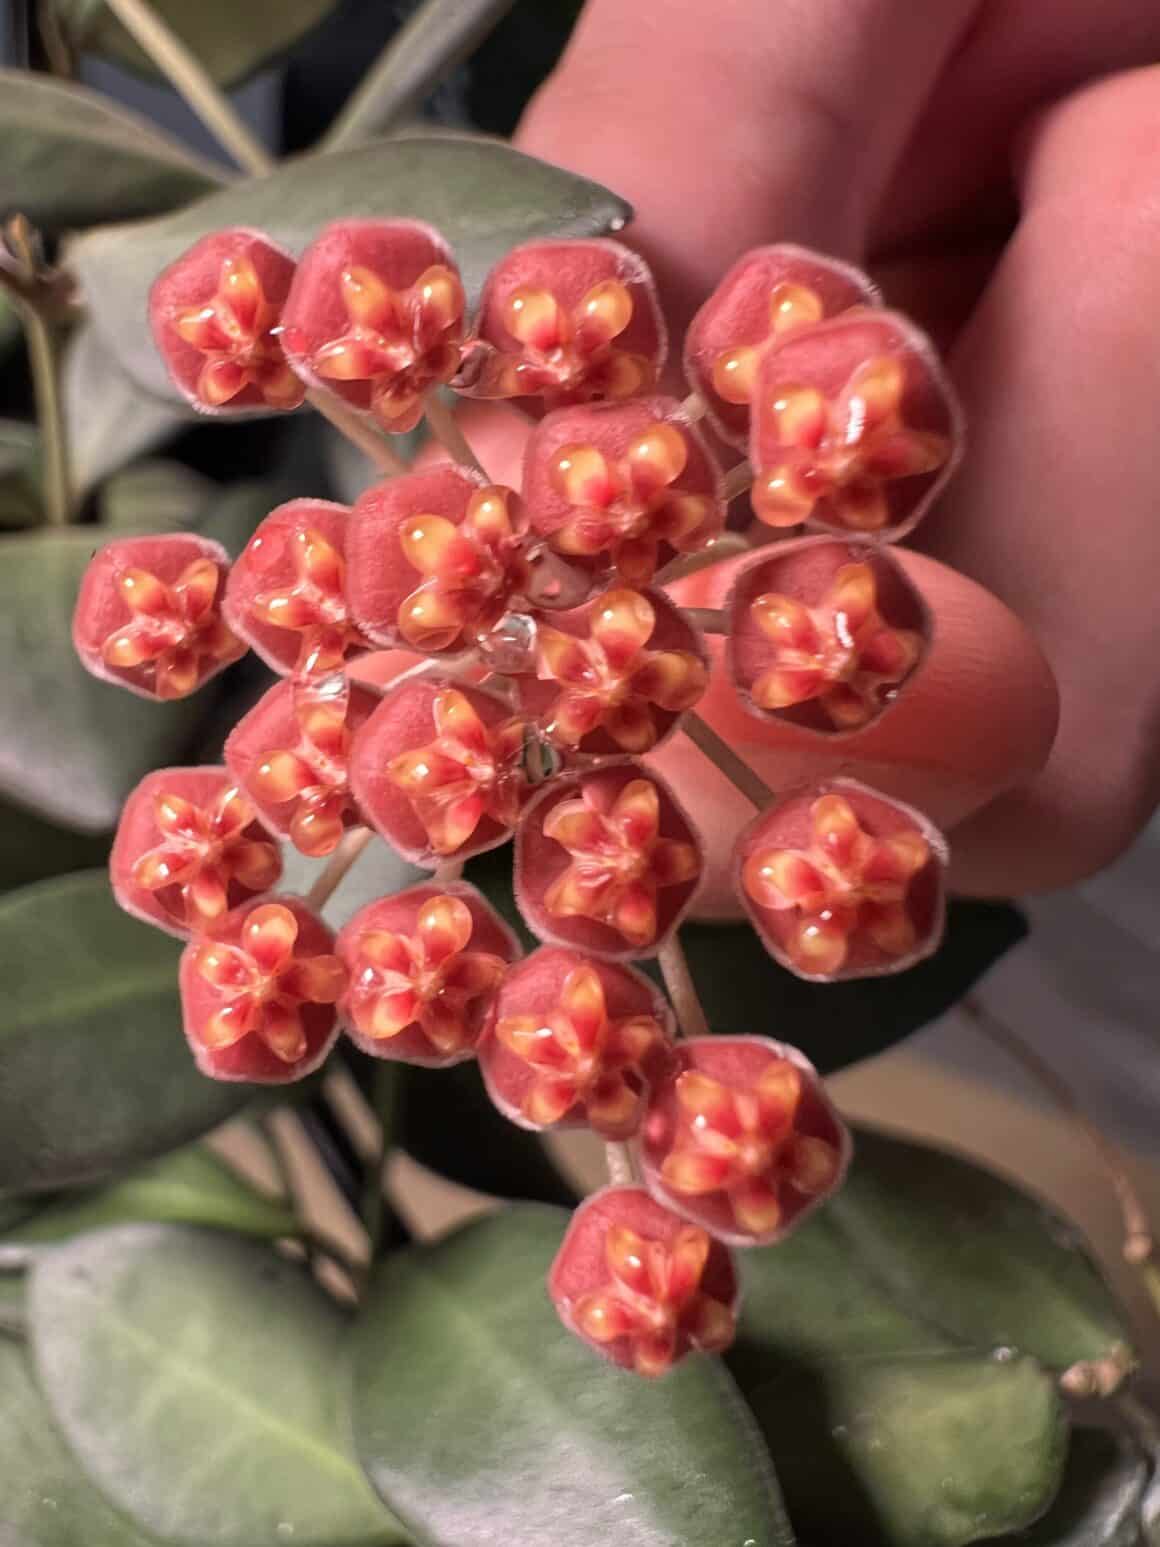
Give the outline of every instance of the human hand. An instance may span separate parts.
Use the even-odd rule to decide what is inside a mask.
[[[835,754],[793,729],[762,724],[744,714],[721,683],[701,707],[716,727],[776,784],[842,767],[915,802],[951,829],[954,886],[981,895],[1065,885],[1111,861],[1146,821],[1160,794],[1160,705],[1157,496],[1160,347],[1160,67],[1125,72],[1160,52],[1160,14],[1131,0],[944,0],[926,7],[904,0],[590,0],[564,60],[528,110],[517,141],[527,150],[604,182],[633,202],[638,216],[626,236],[653,262],[673,328],[678,330],[746,247],[793,240],[870,265],[892,303],[914,315],[945,349],[968,415],[968,453],[960,473],[919,534],[923,553],[903,557],[936,612],[937,639],[928,664],[896,711]],[[709,832],[733,833],[749,809],[688,743],[655,755]],[[732,565],[685,583],[688,604],[715,605]]]

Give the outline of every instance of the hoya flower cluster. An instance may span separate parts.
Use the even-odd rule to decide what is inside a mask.
[[[188,534],[121,538],[96,554],[78,597],[74,641],[88,669],[145,697],[181,698],[252,648],[279,678],[228,736],[224,766],[151,773],[127,802],[112,855],[112,881],[122,907],[188,941],[180,969],[185,1031],[198,1066],[212,1078],[284,1082],[315,1070],[342,1032],[372,1056],[438,1066],[476,1058],[491,1099],[510,1120],[533,1130],[586,1125],[610,1142],[634,1144],[644,1186],[610,1186],[578,1210],[550,1279],[564,1323],[616,1362],[655,1376],[690,1349],[722,1349],[734,1334],[738,1281],[729,1248],[772,1244],[841,1182],[850,1143],[809,1062],[795,1049],[756,1035],[677,1038],[668,1002],[631,963],[664,951],[695,898],[706,860],[700,836],[646,756],[697,710],[713,660],[697,625],[663,589],[675,566],[714,545],[744,484],[760,524],[814,533],[760,548],[742,569],[722,618],[727,668],[745,709],[826,736],[857,734],[904,693],[931,639],[928,609],[883,544],[911,529],[951,471],[961,438],[957,410],[926,340],[850,268],[786,245],[748,253],[705,303],[685,338],[686,400],[661,392],[667,338],[647,268],[611,240],[537,242],[512,250],[489,274],[473,315],[451,251],[437,233],[415,222],[347,220],[324,229],[297,261],[254,230],[224,230],[200,241],[156,281],[150,308],[157,345],[179,389],[206,414],[288,411],[324,392],[389,433],[414,428],[434,391],[519,399],[537,415],[518,491],[451,462],[385,479],[350,507],[300,498],[271,511],[234,562],[218,545]],[[900,970],[931,951],[940,939],[945,844],[921,815],[846,779],[781,794],[736,838],[737,894],[770,955],[791,971],[818,981]],[[282,841],[319,858],[367,826],[434,878],[364,907],[335,935],[305,900],[279,892]],[[513,840],[516,901],[540,948],[523,959],[514,935],[458,870],[469,857]],[[425,659],[383,690],[350,669],[369,652],[403,646]],[[719,446],[748,447],[750,476],[723,475]]]

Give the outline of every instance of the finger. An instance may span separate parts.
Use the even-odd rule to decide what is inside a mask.
[[[1160,793],[1156,732],[1160,722],[1160,616],[1155,593],[1160,566],[1156,449],[1160,396],[1160,203],[1155,176],[1160,137],[1160,68],[1113,78],[1083,92],[1045,116],[1031,135],[1022,174],[1024,217],[953,363],[973,431],[970,456],[923,535],[924,544],[1001,595],[1033,627],[1054,669],[1061,692],[1060,732],[1045,770],[1022,794],[1008,797],[967,825],[956,869],[958,885],[979,892],[1064,885],[1110,862],[1148,818]]]
[[[722,640],[711,640],[715,670],[698,712],[777,790],[839,772],[858,778],[923,810],[939,825],[950,830],[1005,790],[1029,779],[1047,760],[1056,727],[1056,694],[1050,670],[1030,633],[1001,602],[970,580],[921,555],[898,551],[897,557],[931,608],[936,624],[928,657],[891,712],[863,733],[835,742],[789,725],[757,720],[742,708],[725,671]],[[710,867],[698,905],[710,915],[736,912],[730,875],[731,848],[737,832],[753,816],[753,808],[688,739],[678,736],[651,756],[710,840]],[[689,606],[721,606],[741,559],[716,566],[670,588],[675,597]]]
[[[673,325],[679,327],[738,254],[759,243],[791,239],[857,258],[861,252],[870,212],[940,68],[976,9],[979,0],[942,0],[936,5],[915,5],[913,0],[719,0],[711,9],[701,0],[667,0],[663,7],[613,0],[589,0],[563,62],[533,102],[517,135],[522,148],[608,184],[635,204],[631,237],[654,263]]]

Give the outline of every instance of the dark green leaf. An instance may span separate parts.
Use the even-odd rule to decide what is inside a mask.
[[[536,237],[594,235],[621,228],[631,214],[629,207],[602,187],[492,141],[462,137],[399,139],[349,151],[292,160],[264,179],[235,184],[171,216],[130,226],[112,226],[86,234],[73,245],[70,256],[101,337],[123,367],[146,389],[172,401],[177,397],[149,336],[146,311],[147,294],[157,274],[204,234],[236,223],[260,229],[294,252],[300,252],[326,222],[345,216],[420,217],[441,230],[456,252],[469,293],[476,296],[488,267],[513,245]]]
[[[108,1498],[142,1528],[167,1543],[214,1543],[216,1547],[282,1547],[286,1541],[320,1547],[397,1543],[403,1536],[371,1492],[352,1452],[340,1396],[342,1316],[302,1269],[252,1242],[180,1226],[129,1225],[79,1238],[40,1257],[30,1277],[29,1330],[41,1379],[54,1415],[83,1466]]]
[[[240,82],[293,45],[336,8],[337,0],[248,0],[244,6],[233,0],[153,0],[152,7],[170,25],[217,83],[228,85]],[[101,55],[149,76],[158,72],[102,0],[54,0],[63,22],[77,48]]]
[[[474,1223],[435,1246],[410,1249],[382,1265],[356,1330],[353,1352],[355,1441],[372,1483],[427,1547],[551,1543],[553,1547],[673,1547],[782,1547],[791,1540],[769,1464],[731,1382],[716,1360],[691,1360],[659,1382],[647,1382],[606,1365],[562,1328],[548,1300],[543,1280],[568,1220],[563,1212],[527,1204]]]
[[[1141,1547],[1141,1505],[1150,1470],[1146,1459],[1130,1441],[1108,1430],[1080,1426],[1072,1432],[1066,1469],[1058,1496],[1047,1514],[1017,1540],[1021,1547]]]
[[[0,891],[9,891],[52,876],[96,867],[106,863],[109,845],[107,838],[81,834],[56,826],[6,802],[0,801]]]
[[[0,1478],[4,1479],[0,1502],[0,1545],[7,1547],[10,1539],[19,1547],[143,1547],[152,1547],[149,1540],[115,1512],[88,1480],[60,1436],[32,1374],[24,1348],[0,1336]],[[11,1538],[3,1533],[9,1529],[18,1534]]]
[[[769,1035],[800,1046],[824,1074],[877,1053],[917,1031],[955,1005],[1001,956],[1026,936],[1027,926],[1022,914],[1008,905],[956,900],[950,904],[946,938],[937,955],[896,976],[820,985],[800,980],[773,962],[748,924],[690,924],[681,928],[681,939],[711,1027],[719,1033]],[[518,931],[524,941],[535,945],[516,912],[512,890],[510,849],[505,847],[482,855],[468,865],[467,876]],[[650,964],[647,969],[660,981],[659,974]]]
[[[173,400],[166,402],[143,392],[123,371],[93,326],[85,323],[74,333],[65,351],[62,378],[62,395],[68,428],[73,478],[78,492],[84,494],[129,462],[160,445],[193,417],[193,411]]]
[[[25,1331],[26,1317],[24,1300],[25,1294],[24,1273],[0,1273],[0,1337],[22,1337]],[[3,1449],[3,1442],[0,1438],[0,1454]],[[0,1411],[2,1411],[2,1396],[0,1396]]]
[[[112,531],[131,533],[193,530],[198,514],[206,505],[215,487],[209,479],[180,463],[161,459],[139,461],[108,479],[100,492],[99,507],[101,524]]]
[[[89,676],[75,656],[69,631],[80,578],[101,538],[90,530],[12,536],[0,540],[0,658],[10,664],[0,678],[0,721],[9,731],[0,741],[0,792],[51,820],[83,831],[98,832],[115,826],[124,798],[146,772],[180,756],[208,702],[206,696],[168,704],[151,703]]]
[[[994,1359],[972,1354],[942,1354],[835,1360],[816,1365],[786,1365],[777,1375],[745,1388],[774,1458],[796,1529],[817,1547],[841,1547],[852,1541],[863,1547],[954,1547],[1025,1527],[1046,1509],[1058,1486],[1066,1445],[1065,1425],[1053,1381],[1028,1358]]]
[[[37,464],[39,440],[35,426],[22,421],[0,420],[0,527],[18,528],[36,524],[40,517],[40,501],[37,482]]]
[[[253,1092],[251,1087],[211,1082],[198,1073],[181,1033],[176,988],[177,941],[124,915],[114,904],[104,872],[90,872],[25,888],[0,900],[0,957],[7,969],[0,1034],[0,1194],[44,1190],[103,1177],[196,1138],[236,1111]]]
[[[470,55],[512,6],[515,0],[423,0],[346,104],[326,136],[328,150],[355,145],[385,133],[426,97],[434,86]]]
[[[973,1163],[930,1147],[862,1130],[846,1184],[827,1207],[826,1214],[846,1238],[850,1251],[901,1307],[940,1328],[958,1343],[985,1349],[1012,1347],[1059,1371],[1081,1361],[1111,1359],[1130,1365],[1129,1331],[1121,1311],[1094,1264],[1077,1229],[1009,1183]]]
[[[294,1210],[287,1205],[254,1192],[207,1149],[193,1145],[141,1167],[123,1179],[101,1188],[83,1190],[53,1201],[40,1210],[0,1232],[0,1242],[32,1245],[60,1241],[90,1230],[124,1222],[145,1221],[211,1226],[247,1235],[274,1238],[293,1235],[298,1227]]]
[[[221,183],[222,173],[140,118],[85,87],[19,71],[0,71],[0,208],[22,211],[37,227],[52,231],[151,214],[183,204]]]

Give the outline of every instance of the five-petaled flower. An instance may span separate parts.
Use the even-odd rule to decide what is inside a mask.
[[[513,519],[514,494],[507,489],[496,485],[478,490],[470,499],[460,524],[438,515],[421,513],[401,524],[398,541],[407,560],[424,578],[402,602],[398,612],[398,628],[404,641],[419,650],[434,652],[468,644],[487,633],[503,616],[514,593],[521,589],[528,575],[523,543],[527,524],[519,510]]]
[[[154,695],[162,700],[187,697],[216,669],[239,658],[246,650],[222,619],[219,603],[222,570],[213,559],[202,557],[189,562],[170,585],[149,570],[133,565],[118,569],[113,582],[120,598],[131,614],[130,620],[116,628],[104,641],[101,653],[105,666],[121,672],[142,669]]]
[[[251,804],[236,786],[225,786],[207,806],[200,806],[171,789],[161,789],[153,799],[153,816],[161,841],[140,855],[132,869],[133,882],[156,897],[167,914],[181,927],[195,931],[217,920],[228,910],[230,889],[235,885],[250,894],[266,891],[277,881],[282,869],[278,847],[267,838],[254,836],[255,813]]]
[[[633,1188],[608,1188],[579,1209],[549,1277],[550,1292],[564,1322],[612,1360],[644,1376],[658,1377],[691,1351],[720,1352],[732,1343],[736,1324],[736,1278],[727,1249],[704,1230],[683,1222]]]
[[[548,914],[556,919],[581,918],[593,920],[617,932],[631,948],[644,949],[655,943],[659,933],[658,890],[688,883],[699,874],[702,860],[694,843],[660,835],[660,801],[657,786],[650,778],[633,778],[614,796],[601,782],[585,781],[578,798],[564,800],[550,808],[543,822],[543,833],[568,851],[569,865],[549,886],[543,901]]]
[[[770,402],[761,408],[778,449],[777,461],[760,467],[750,496],[756,513],[764,523],[776,527],[796,525],[810,517],[819,501],[825,499],[828,523],[852,531],[878,532],[891,525],[892,515],[887,492],[889,482],[933,473],[949,461],[953,445],[947,435],[908,427],[901,413],[906,380],[906,363],[895,356],[883,355],[863,360],[832,399],[816,386],[780,381],[770,388]],[[764,369],[776,372],[776,352]]]
[[[420,906],[413,933],[371,927],[342,942],[351,975],[345,1010],[356,1028],[375,1043],[394,1040],[409,1028],[416,1026],[441,1058],[449,1059],[471,1048],[480,1028],[480,1002],[489,999],[502,980],[509,963],[500,955],[469,947],[476,932],[471,911],[461,898],[440,893],[430,897]]]
[[[756,846],[743,864],[741,883],[747,895],[760,908],[791,913],[795,927],[781,943],[792,963],[806,973],[820,976],[839,972],[856,940],[864,939],[886,958],[905,958],[917,947],[917,931],[906,901],[911,882],[932,861],[932,846],[922,832],[909,828],[879,839],[864,830],[852,805],[843,795],[829,791],[811,804],[812,841],[805,847]]]
[[[639,754],[653,747],[674,716],[692,708],[707,686],[707,668],[700,656],[689,650],[645,648],[656,629],[657,613],[647,595],[619,588],[596,598],[589,606],[587,640],[540,621],[537,633],[537,673],[540,679],[560,685],[550,709],[542,718],[546,734],[567,747],[584,750],[584,741],[603,731],[618,749]]]
[[[768,340],[821,320],[826,310],[822,297],[809,286],[783,279],[771,287],[768,300],[768,337],[760,343],[740,344],[725,350],[713,361],[711,379],[714,390],[729,404],[748,406],[755,386],[763,349]]]
[[[433,264],[405,289],[394,289],[371,268],[354,264],[343,269],[338,279],[349,324],[345,332],[316,348],[309,361],[310,368],[317,376],[340,383],[363,382],[370,384],[369,407],[376,418],[390,431],[400,433],[414,429],[422,416],[424,394],[454,377],[461,361],[465,298],[459,276],[445,265]]]
[[[494,727],[488,727],[466,696],[455,688],[445,687],[436,694],[432,710],[436,734],[432,742],[394,757],[388,767],[389,778],[407,796],[437,855],[450,855],[469,842],[485,815],[506,828],[515,824],[527,787],[522,762],[525,740],[525,722],[515,717]]]
[[[268,407],[287,411],[302,405],[306,389],[287,363],[279,340],[280,312],[268,302],[257,270],[249,257],[237,254],[223,258],[216,292],[204,304],[173,314],[172,327],[182,341],[206,357],[195,384],[196,396],[209,408],[223,408],[251,386]]]
[[[194,1027],[197,1039],[210,1053],[231,1047],[252,1034],[286,1065],[300,1061],[309,1049],[302,1011],[304,1006],[336,1004],[346,985],[346,970],[334,954],[299,955],[296,949],[301,926],[293,911],[279,902],[258,905],[244,919],[237,942],[212,937],[200,939],[192,946],[194,971],[216,991],[217,1007]]]
[[[804,1085],[803,1072],[788,1058],[772,1053],[743,1082],[720,1080],[695,1067],[685,1067],[674,1080],[674,1120],[665,1130],[659,1154],[649,1154],[650,1169],[655,1166],[661,1194],[671,1194],[675,1203],[705,1210],[715,1204],[724,1205],[729,1240],[734,1244],[763,1244],[774,1240],[808,1200],[831,1190],[841,1174],[843,1156],[836,1122],[831,1129],[832,1138],[801,1132],[797,1126]]]
[[[267,752],[250,774],[250,786],[261,801],[285,807],[284,829],[298,850],[311,857],[323,857],[333,852],[341,839],[352,808],[347,777],[351,735],[347,724],[350,692],[340,679],[333,679],[320,691],[304,685],[294,685],[294,716],[300,734],[294,747],[276,747]]]
[[[720,507],[709,494],[683,492],[677,485],[689,459],[688,444],[680,428],[663,420],[656,420],[633,439],[622,457],[609,458],[595,445],[577,443],[560,448],[550,472],[553,489],[573,507],[569,518],[549,535],[551,543],[560,553],[589,557],[607,554],[622,577],[633,583],[647,582],[657,570],[662,542],[681,553],[703,547],[718,534],[723,518]]]
[[[558,1124],[578,1111],[589,1125],[608,1139],[624,1139],[636,1131],[643,1113],[647,1087],[644,1067],[664,1043],[664,1029],[653,1015],[641,1013],[610,1019],[600,975],[592,964],[585,963],[573,969],[564,980],[557,1005],[543,1014],[500,1014],[494,1026],[498,1041],[533,1071],[521,1104],[522,1117],[537,1129]]]
[[[351,620],[345,596],[345,561],[337,548],[315,529],[299,528],[289,536],[296,578],[292,585],[256,594],[249,603],[249,612],[260,622],[301,634],[301,640],[294,674],[302,678],[323,676],[341,667],[350,652],[366,649],[367,641]]]
[[[820,604],[810,607],[784,594],[764,592],[751,603],[751,616],[772,649],[772,658],[749,689],[756,706],[774,712],[815,699],[837,730],[862,726],[880,711],[889,695],[915,667],[922,649],[921,635],[912,630],[892,628],[878,611],[877,586],[873,569],[864,562],[842,566]]]

